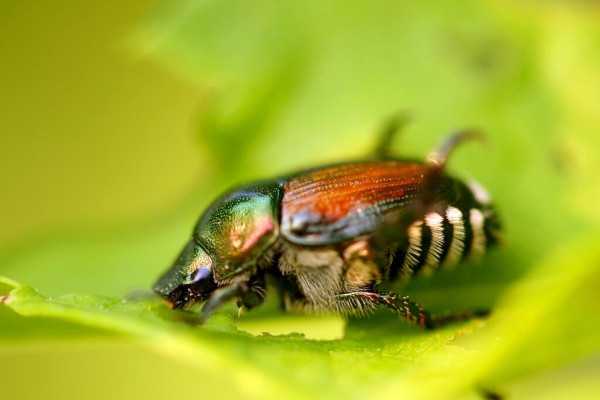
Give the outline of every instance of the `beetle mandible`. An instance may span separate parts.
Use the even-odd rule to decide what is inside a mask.
[[[193,235],[171,268],[159,279],[153,288],[174,308],[188,308],[196,303],[205,301],[202,311],[203,320],[222,304],[233,299],[241,309],[249,309],[263,303],[266,289],[265,276],[274,277],[285,309],[323,312],[360,313],[381,305],[387,306],[404,318],[425,328],[433,328],[447,322],[479,314],[466,312],[435,318],[407,297],[378,291],[380,283],[409,277],[417,273],[430,274],[440,267],[450,267],[467,257],[480,258],[488,247],[498,241],[500,227],[498,217],[485,190],[474,182],[465,183],[447,174],[444,168],[448,157],[459,142],[480,136],[476,131],[466,130],[444,138],[425,161],[393,157],[390,150],[392,138],[404,120],[396,117],[384,132],[374,155],[368,159],[315,168],[282,177],[250,184],[233,190],[220,197],[204,212],[193,231]]]

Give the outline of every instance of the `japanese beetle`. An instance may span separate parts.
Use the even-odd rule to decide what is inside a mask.
[[[474,183],[466,183],[447,174],[444,169],[447,157],[459,142],[479,135],[473,131],[463,131],[446,138],[425,161],[396,158],[390,154],[390,142],[401,120],[396,120],[383,135],[375,156],[365,160],[320,167],[234,189],[217,199],[200,218],[189,241],[171,268],[159,279],[153,288],[174,308],[186,308],[203,301],[202,317],[206,318],[221,304],[234,299],[241,308],[249,309],[262,303],[266,289],[265,276],[272,276],[279,287],[283,306],[288,310],[294,309],[344,313],[361,312],[383,304],[407,319],[428,329],[444,322],[475,315],[469,312],[436,319],[406,297],[378,291],[380,283],[412,276],[417,273],[430,274],[440,267],[450,267],[467,257],[479,258],[499,237],[499,222],[486,191]]]

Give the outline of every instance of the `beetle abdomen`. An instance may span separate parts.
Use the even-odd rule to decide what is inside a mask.
[[[439,267],[453,267],[461,260],[467,258],[479,259],[483,256],[490,241],[494,240],[491,236],[493,219],[487,220],[493,213],[489,210],[484,210],[474,207],[461,210],[454,206],[448,206],[443,213],[432,212],[428,213],[421,219],[417,219],[408,226],[406,234],[408,240],[402,245],[397,247],[390,270],[390,278],[393,279],[399,275],[406,277],[417,273],[430,274]]]

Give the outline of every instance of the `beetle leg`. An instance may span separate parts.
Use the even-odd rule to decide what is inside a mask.
[[[264,300],[265,289],[264,286],[264,281],[259,280],[248,283],[242,282],[234,283],[230,285],[222,287],[214,291],[208,299],[202,309],[200,318],[202,322],[205,322],[217,308],[233,299],[237,300],[238,306],[242,306],[249,309],[260,305]]]
[[[379,299],[378,303],[388,307],[411,322],[416,323],[423,328],[428,329],[434,329],[439,328],[449,323],[462,320],[486,316],[490,312],[486,310],[468,311],[442,315],[443,316],[433,316],[416,303],[410,300],[408,296],[402,296],[391,293],[377,293]]]
[[[434,317],[435,328],[440,327],[445,325],[449,323],[481,317],[485,317],[490,314],[490,310],[480,309],[478,310],[471,310],[453,313],[446,314]]]
[[[410,300],[408,296],[401,296],[393,293],[371,292],[366,292],[365,294],[378,305],[384,305],[408,321],[417,324],[423,328],[428,329],[432,329],[436,327],[436,325],[431,315],[416,303]]]
[[[410,113],[406,111],[398,113],[388,120],[381,131],[378,144],[375,149],[375,157],[384,159],[390,157],[392,153],[392,143],[395,136],[408,125],[411,119]]]
[[[435,329],[452,322],[484,316],[488,315],[490,311],[482,310],[461,312],[439,316],[433,316],[418,304],[410,300],[409,296],[403,296],[395,294],[391,292],[387,293],[383,292],[369,291],[367,292],[356,292],[343,295],[343,297],[362,297],[367,299],[375,305],[383,305],[389,308],[408,321],[416,324],[425,329]]]
[[[258,275],[260,276],[255,276],[253,280],[248,283],[248,289],[243,295],[238,297],[237,302],[238,307],[248,309],[258,306],[264,302],[265,295],[266,291],[266,286],[265,282],[264,275]]]
[[[450,135],[443,137],[432,152],[428,156],[426,160],[428,164],[436,168],[443,169],[447,159],[454,149],[461,143],[468,140],[482,140],[486,138],[483,133],[476,129],[464,129]]]
[[[218,307],[235,298],[238,298],[244,295],[248,290],[248,283],[235,283],[228,286],[222,287],[216,290],[212,293],[203,307],[200,318],[202,322],[206,321]]]

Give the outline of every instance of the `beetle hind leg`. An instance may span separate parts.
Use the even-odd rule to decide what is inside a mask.
[[[440,315],[434,317],[435,327],[440,327],[450,323],[466,320],[469,320],[475,318],[479,318],[489,316],[490,310],[481,309],[479,310],[470,310],[459,312]]]
[[[373,306],[382,305],[387,307],[409,322],[416,324],[425,329],[436,329],[453,322],[486,316],[490,313],[486,310],[477,310],[446,314],[439,316],[433,316],[421,306],[413,301],[407,296],[398,295],[391,292],[363,291],[340,295],[340,298],[353,301],[362,304],[370,304]]]
[[[354,301],[369,302],[373,307],[383,305],[389,308],[396,313],[402,318],[406,319],[408,322],[416,324],[426,329],[433,329],[437,327],[431,315],[416,303],[410,300],[408,296],[402,296],[391,293],[372,291],[364,291],[360,292],[349,293],[339,296],[343,299],[350,299]]]
[[[466,141],[473,140],[477,140],[481,141],[485,139],[484,135],[480,130],[471,128],[458,131],[450,135],[443,137],[432,152],[428,155],[427,160],[428,164],[437,168],[443,168],[449,156],[458,145]]]
[[[411,114],[407,111],[403,111],[396,114],[387,120],[386,123],[381,130],[378,143],[375,149],[375,156],[382,159],[389,158],[392,154],[392,143],[397,134],[403,130],[408,125],[411,120]]]

